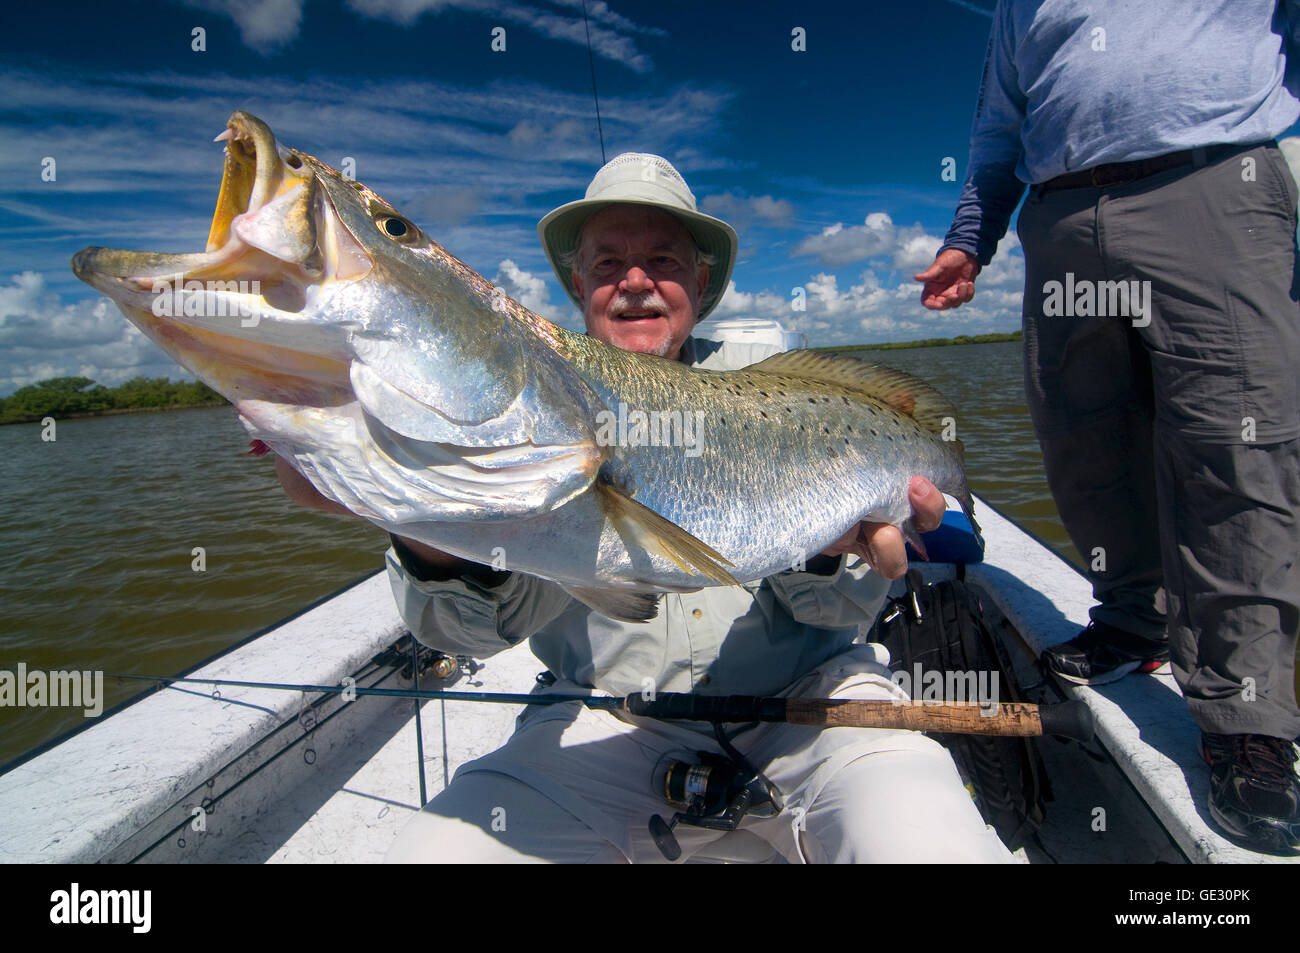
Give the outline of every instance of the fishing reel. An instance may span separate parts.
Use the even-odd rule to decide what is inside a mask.
[[[474,659],[464,655],[451,655],[431,649],[425,646],[420,646],[418,672],[421,677],[431,674],[436,678],[445,681],[453,679],[460,673],[471,679],[484,666]],[[412,681],[416,666],[413,659],[408,658],[399,674],[404,681]]]
[[[781,797],[774,785],[755,770],[743,756],[730,745],[718,724],[714,727],[726,754],[697,751],[698,763],[692,764],[678,760],[662,762],[652,782],[654,787],[676,811],[669,822],[657,814],[649,819],[649,833],[660,851],[668,861],[677,861],[683,853],[672,831],[680,824],[716,831],[733,832],[746,816],[773,817],[783,809]]]

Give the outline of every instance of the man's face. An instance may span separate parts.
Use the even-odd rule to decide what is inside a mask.
[[[694,266],[695,246],[690,232],[678,219],[662,210],[632,205],[613,205],[593,215],[584,225],[579,257],[573,272],[573,283],[581,299],[588,335],[622,349],[676,360],[697,319],[700,298],[708,283],[708,265]]]

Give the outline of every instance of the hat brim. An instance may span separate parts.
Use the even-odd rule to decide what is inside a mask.
[[[547,214],[538,224],[539,238],[551,267],[570,297],[581,311],[582,301],[572,282],[571,271],[560,264],[561,256],[576,249],[582,228],[590,217],[604,208],[614,205],[640,205],[655,208],[674,216],[687,227],[701,251],[717,260],[710,270],[708,284],[701,299],[709,302],[700,312],[697,320],[704,320],[720,301],[729,281],[738,252],[738,236],[733,228],[721,220],[705,214],[675,207],[654,201],[643,201],[632,198],[584,199],[568,203]]]

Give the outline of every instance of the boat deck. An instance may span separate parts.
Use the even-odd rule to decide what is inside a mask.
[[[0,776],[0,862],[368,862],[381,860],[421,801],[413,700],[363,696],[348,703],[337,696],[227,687],[217,696],[193,684],[157,691]],[[1082,575],[990,508],[979,504],[989,558],[968,568],[968,579],[990,594],[989,613],[1006,617],[1003,632],[1031,698],[1051,702],[1071,693],[1089,705],[1097,719],[1097,742],[1087,747],[1045,738],[1042,747],[1056,796],[1039,839],[1023,851],[1028,862],[1221,863],[1300,862],[1246,851],[1218,836],[1207,819],[1208,773],[1199,760],[1196,730],[1171,676],[1132,677],[1094,690],[1045,682],[1032,661],[1043,647],[1071,638],[1086,621],[1091,591]],[[391,648],[404,632],[382,572],[203,666],[193,677],[338,685],[349,674],[362,686],[410,687],[399,672],[407,657]],[[459,765],[497,747],[510,733],[519,706],[425,701],[421,710],[425,797],[436,796]],[[453,688],[526,693],[542,667],[524,644],[492,657],[474,676],[461,675]],[[931,576],[953,570],[939,565],[922,567]],[[446,686],[426,675],[421,688]]]
[[[1095,688],[1052,682],[1061,696],[1081,699],[1093,711],[1100,748],[1116,765],[1186,858],[1193,863],[1300,863],[1300,857],[1276,857],[1240,848],[1219,835],[1208,815],[1209,772],[1200,756],[1200,731],[1191,718],[1172,673],[1131,677]],[[1086,578],[987,505],[981,507],[979,516],[990,554],[984,563],[968,566],[968,579],[989,593],[1034,657],[1045,648],[1070,640],[1088,621],[1088,609],[1094,602]],[[1113,822],[1115,811],[1107,811],[1107,817]]]
[[[414,702],[403,702],[375,721],[330,774],[320,774],[308,780],[258,820],[256,838],[237,839],[207,859],[216,862],[328,863],[380,861],[420,802]],[[1048,741],[1043,752],[1056,793],[1038,840],[1017,854],[1024,863],[1120,863],[1185,862],[1183,857],[1153,819],[1135,792],[1125,784],[1113,765],[1083,756],[1077,744]],[[509,735],[520,706],[461,704],[431,701],[422,703],[423,748],[427,798],[437,795],[462,763],[498,746]],[[474,691],[523,691],[542,667],[523,644],[492,658],[475,679]],[[1107,806],[1110,819],[1105,833],[1092,830],[1093,810],[1099,801]],[[176,851],[162,851],[156,859],[177,860]],[[388,703],[374,698],[357,702]]]

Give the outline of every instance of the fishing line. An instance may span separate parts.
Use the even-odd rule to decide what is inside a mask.
[[[417,761],[419,777],[419,789],[421,810],[428,802],[426,790],[423,749],[423,736],[422,729],[421,708],[419,700],[415,699],[413,703],[415,710]],[[412,670],[413,686],[415,690],[419,691],[419,643],[412,638]]]
[[[594,709],[613,710],[622,707],[623,699],[611,697],[570,694],[546,694],[542,695],[490,692],[466,692],[410,689],[387,689],[353,685],[345,686],[249,681],[224,679],[196,678],[105,672],[104,678],[143,680],[169,684],[180,683],[336,694],[368,695],[429,700],[444,700],[528,705],[539,704],[557,704],[579,701]]]
[[[205,814],[212,815],[221,804],[246,784],[258,778],[284,757],[292,753],[306,735],[290,741],[220,791],[215,788],[215,780],[231,768],[237,768],[241,758],[256,748],[272,742],[284,732],[296,725],[302,727],[300,718],[289,718],[279,723],[255,746],[234,761],[214,772],[207,781],[195,788],[187,797],[206,787],[211,793],[199,803]],[[183,835],[176,845],[184,851],[184,831],[192,826],[193,819],[192,810],[180,820],[143,847],[128,847],[133,852],[126,862],[133,863],[141,862],[153,851],[179,834]],[[315,727],[325,726],[344,709],[340,708],[322,717],[318,714]],[[228,704],[240,702],[214,694],[210,697]],[[371,672],[358,672],[356,677],[366,677],[375,673]],[[172,807],[177,807],[186,803],[183,797]],[[143,831],[154,825],[152,821],[140,830]],[[321,705],[324,699],[312,703],[313,707]],[[124,848],[130,844],[129,839],[123,843]],[[134,677],[109,675],[106,677]]]
[[[583,0],[583,7],[584,27],[588,52],[591,79],[598,131],[602,156],[602,165],[607,164],[600,113],[594,65],[594,58],[591,45],[586,0]]]
[[[104,672],[105,677],[153,681],[167,684],[184,683],[294,691],[525,705],[552,705],[579,702],[588,708],[660,720],[723,723],[773,722],[820,727],[834,726],[903,729],[964,734],[1015,736],[1059,735],[1086,741],[1093,737],[1093,716],[1085,704],[1077,700],[1057,704],[954,702],[886,699],[744,696],[717,696],[670,692],[635,694],[622,697],[556,693],[531,694],[382,688],[192,678]]]

